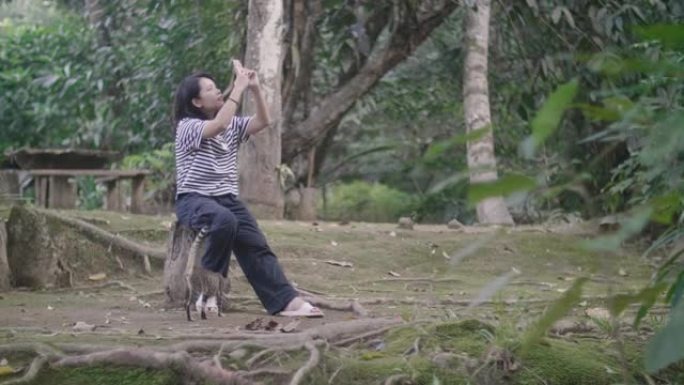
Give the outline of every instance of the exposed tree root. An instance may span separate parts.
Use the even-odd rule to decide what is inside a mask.
[[[303,345],[310,351],[310,357],[306,364],[299,369],[297,371],[290,381],[290,385],[299,385],[300,383],[307,373],[317,366],[320,360],[320,352],[317,346],[321,341],[308,341]]]
[[[56,368],[62,367],[83,366],[102,364],[143,367],[160,370],[170,369],[179,372],[188,378],[197,381],[207,381],[211,383],[224,385],[248,385],[252,382],[235,373],[216,366],[210,360],[199,363],[185,351],[170,353],[162,352],[141,348],[124,348],[101,352],[98,352],[80,356],[64,357],[51,365]]]
[[[127,239],[96,226],[83,220],[69,217],[52,212],[48,210],[40,210],[40,213],[54,220],[70,226],[86,236],[95,242],[102,243],[132,254],[141,258],[150,257],[163,261],[166,257],[166,251],[162,248],[153,248]]]
[[[390,330],[396,327],[396,325],[393,325],[385,327],[365,333],[347,338],[342,340],[340,340],[334,343],[335,346],[347,346],[358,341],[362,341],[367,339],[372,338],[385,333]]]
[[[46,364],[48,360],[45,356],[41,355],[35,357],[30,366],[26,372],[23,376],[19,378],[13,379],[0,383],[2,385],[19,384],[28,383],[32,381],[36,377]]]
[[[71,292],[80,291],[97,290],[112,287],[117,287],[137,293],[139,292],[133,287],[121,281],[109,281],[101,284],[88,286],[82,286],[66,288],[51,289],[49,293]]]
[[[461,283],[463,279],[455,278],[442,278],[420,277],[389,277],[373,280],[369,280],[363,281],[351,282],[351,284],[357,285],[372,284],[376,283],[393,282],[401,283],[412,282],[424,282],[433,284],[440,283]]]
[[[104,364],[141,367],[160,370],[173,370],[191,381],[218,384],[253,384],[248,378],[266,374],[285,374],[285,372],[259,368],[248,372],[233,372],[222,368],[220,358],[225,351],[249,345],[266,349],[252,357],[248,362],[248,367],[252,367],[260,359],[272,352],[296,350],[306,347],[310,353],[310,359],[293,376],[289,384],[298,385],[319,362],[320,356],[319,347],[324,344],[363,338],[378,330],[386,331],[391,327],[404,323],[398,318],[367,318],[356,320],[326,324],[297,333],[235,333],[222,338],[207,340],[190,340],[164,346],[144,348],[130,346],[63,343],[56,343],[52,346],[47,344],[35,342],[0,345],[0,355],[7,355],[11,353],[33,353],[37,356],[27,373],[15,383],[28,382],[47,364],[53,368],[96,365]],[[207,359],[202,361],[196,357],[197,353]]]
[[[54,356],[59,357],[63,355],[62,352],[49,345],[43,343],[35,342],[23,342],[21,343],[12,343],[8,344],[0,345],[0,355],[6,355],[20,353],[34,353],[48,357],[52,357]]]

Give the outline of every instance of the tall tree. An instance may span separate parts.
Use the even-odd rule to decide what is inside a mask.
[[[327,148],[345,114],[378,83],[381,78],[410,55],[458,6],[459,0],[405,0],[387,1],[349,0],[339,1],[321,12],[320,0],[293,0],[296,5],[303,2],[308,10],[300,24],[302,32],[297,34],[296,38],[300,48],[293,60],[299,63],[302,70],[292,73],[294,79],[285,83],[294,85],[285,89],[290,95],[284,95],[288,103],[284,117],[282,152],[283,160],[292,167],[300,181],[307,179],[310,149],[317,147],[315,164],[320,167],[324,162]],[[312,60],[315,51],[332,42],[322,40],[321,33],[305,33],[315,24],[317,29],[327,28],[335,34],[344,31],[337,39],[339,43],[324,60]],[[330,71],[330,67],[339,68],[339,72],[331,76],[337,82],[316,88],[311,80],[299,78],[313,77],[313,73]],[[314,40],[318,44],[312,49]],[[297,15],[296,7],[292,14]],[[321,13],[323,17],[316,19]]]
[[[496,167],[493,131],[491,127],[491,117],[487,77],[488,67],[488,55],[490,16],[491,7],[490,0],[476,0],[473,5],[467,11],[465,40],[466,38],[466,55],[464,69],[464,110],[467,133],[480,132],[485,129],[487,134],[477,135],[478,139],[468,141],[467,148],[467,158],[471,183],[480,183],[496,181],[498,177]],[[478,202],[477,207],[478,222],[485,224],[514,224],[513,220],[502,197],[492,197]]]
[[[259,75],[265,98],[271,110],[270,112],[274,122],[273,126],[258,134],[241,146],[240,161],[240,178],[241,194],[255,215],[260,218],[281,218],[284,210],[284,202],[278,172],[281,156],[281,85],[283,61],[285,50],[283,42],[284,32],[283,24],[284,14],[283,0],[250,0],[248,10],[247,47],[245,55],[245,67],[256,70]],[[255,106],[248,100],[243,113],[250,114],[255,113]]]

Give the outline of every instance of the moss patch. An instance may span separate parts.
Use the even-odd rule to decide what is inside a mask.
[[[618,364],[604,350],[600,344],[589,342],[576,343],[556,340],[549,340],[535,346],[521,362],[526,369],[521,370],[515,378],[515,383],[519,385],[531,385],[542,384],[541,378],[548,384],[563,385],[609,385],[620,381]]]
[[[435,366],[427,359],[420,357],[407,360],[400,357],[389,357],[368,361],[364,361],[348,358],[327,357],[325,361],[310,375],[304,383],[312,385],[317,384],[376,384],[383,383],[388,377],[399,374],[405,374],[411,381],[406,383],[418,385],[432,385],[435,378],[443,385],[464,385],[468,383],[467,378],[455,370],[442,369]],[[330,379],[335,371],[337,373],[330,383]]]

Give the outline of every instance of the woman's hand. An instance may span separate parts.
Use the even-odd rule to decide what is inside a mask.
[[[258,88],[260,84],[256,71],[243,67],[239,60],[233,60],[233,64],[235,73],[240,73],[246,76],[248,80],[247,86],[250,90],[254,90]]]
[[[233,85],[233,89],[238,91],[241,94],[249,85],[251,89],[251,80],[249,77],[249,71],[244,69],[241,64],[239,60],[233,60],[233,71],[235,76],[235,80]]]

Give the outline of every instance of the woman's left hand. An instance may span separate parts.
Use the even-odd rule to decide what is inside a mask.
[[[248,69],[244,69],[244,70],[247,74],[249,80],[248,85],[248,87],[252,90],[258,88],[260,84],[259,81],[257,73],[255,71]]]

